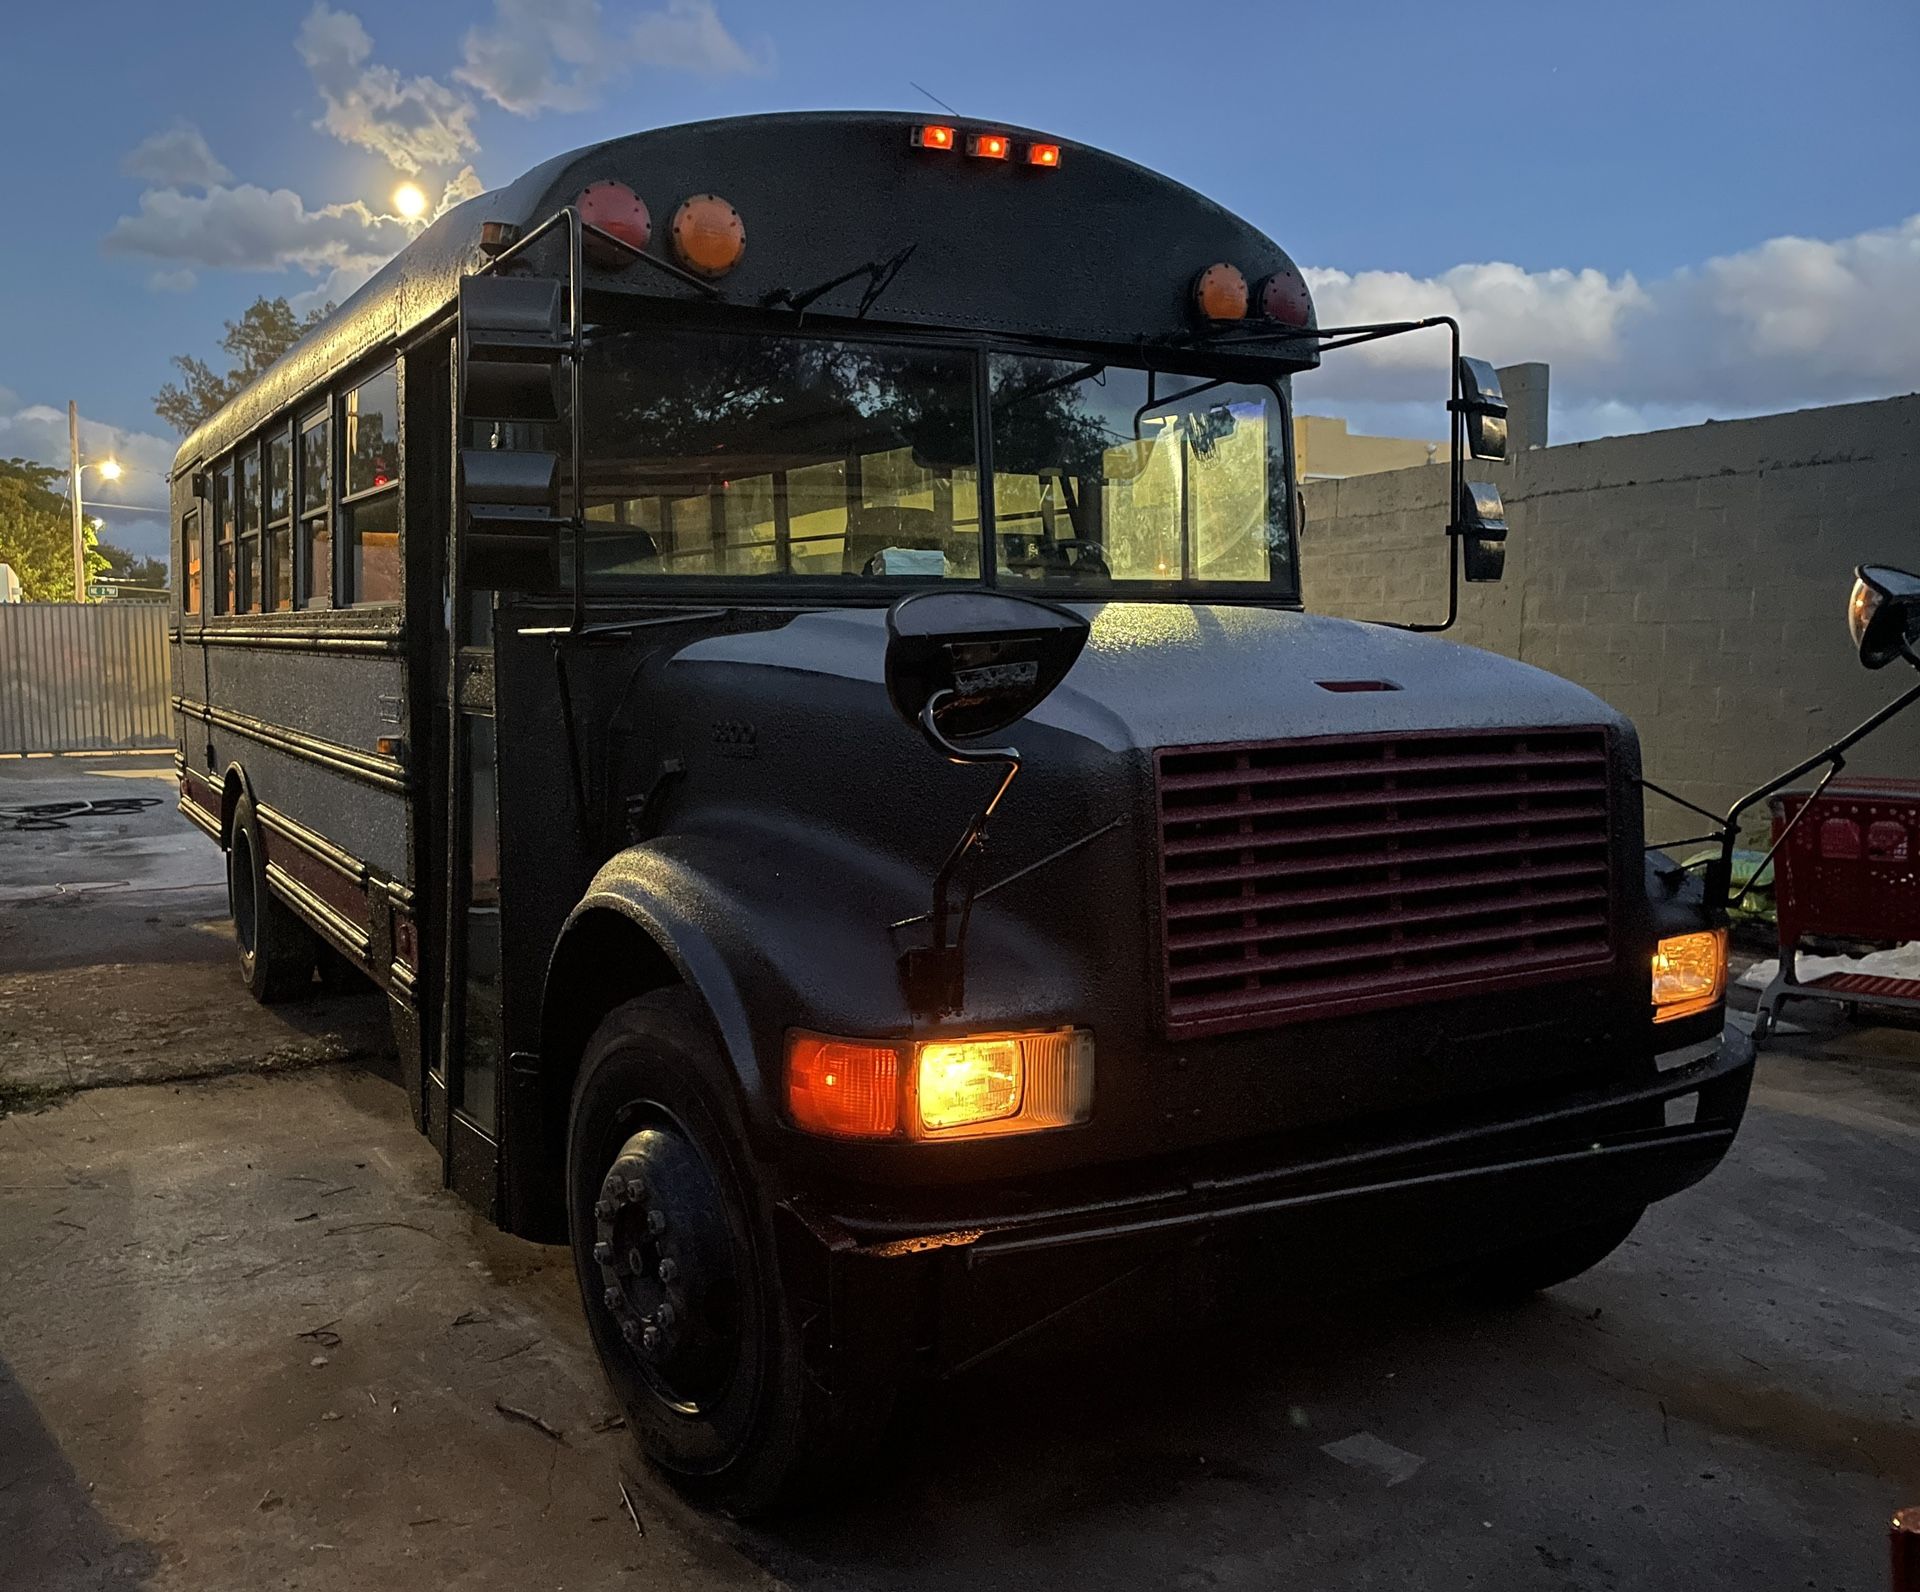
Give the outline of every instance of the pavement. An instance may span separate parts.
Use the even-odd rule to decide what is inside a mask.
[[[910,1403],[858,1485],[809,1514],[750,1529],[691,1512],[636,1461],[584,1339],[566,1254],[495,1233],[440,1188],[437,1158],[410,1126],[381,1041],[379,1001],[338,996],[271,1011],[252,1005],[233,972],[216,849],[162,803],[53,830],[8,831],[8,813],[28,804],[168,792],[166,765],[125,760],[0,763],[0,1589],[94,1589],[748,1587],[825,1589],[1100,1588],[1875,1588],[1885,1584],[1887,1513],[1920,1498],[1920,1030],[1846,1023],[1811,1007],[1765,1056],[1746,1128],[1727,1163],[1702,1186],[1655,1208],[1623,1250],[1587,1276],[1522,1306],[1477,1312],[1408,1292],[1323,1305],[1270,1287],[1257,1306],[1223,1313],[1192,1276],[1123,1298]]]

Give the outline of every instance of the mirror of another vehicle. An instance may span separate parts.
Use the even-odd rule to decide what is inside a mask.
[[[1464,415],[1469,456],[1478,460],[1501,461],[1507,457],[1508,409],[1497,373],[1490,362],[1463,356],[1459,362],[1460,405]]]
[[[889,699],[904,721],[925,732],[924,713],[939,737],[963,740],[994,734],[1029,714],[1060,684],[1080,654],[1090,629],[1087,619],[1068,608],[1002,593],[967,590],[919,592],[902,600],[889,611],[885,677]]]
[[[1863,666],[1877,670],[1904,653],[1911,658],[1913,642],[1920,639],[1920,576],[1891,566],[1859,566],[1849,604],[1849,627]]]

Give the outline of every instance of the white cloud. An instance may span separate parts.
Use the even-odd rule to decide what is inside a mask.
[[[359,201],[311,209],[290,189],[267,190],[254,185],[214,188],[196,196],[173,189],[153,189],[141,194],[137,215],[120,217],[103,242],[106,252],[142,256],[190,267],[264,271],[298,267],[317,274],[343,267],[379,265],[400,249],[415,231],[397,217],[377,215]]]
[[[1541,359],[1551,364],[1556,438],[1637,430],[1910,391],[1920,382],[1920,215],[1898,225],[1831,242],[1783,236],[1647,283],[1590,269],[1530,271],[1505,263],[1461,265],[1432,278],[1385,271],[1307,270],[1322,326],[1450,314],[1461,321],[1464,351],[1501,363]],[[1337,411],[1383,429],[1392,408],[1432,400],[1445,384],[1445,345],[1437,332],[1336,351],[1299,388],[1303,408]]]
[[[432,215],[432,219],[436,220],[458,205],[483,193],[486,189],[471,165],[467,165],[446,184]]]
[[[592,104],[609,81],[639,66],[717,76],[757,73],[771,69],[770,49],[748,50],[729,32],[710,0],[674,0],[610,29],[598,0],[496,0],[492,22],[469,30],[463,42],[464,63],[453,75],[505,109],[526,116],[545,110],[577,111]]]
[[[149,137],[126,155],[122,165],[124,173],[161,186],[206,188],[231,181],[232,174],[215,156],[197,125],[183,119]]]
[[[118,459],[125,471],[117,482],[105,482],[94,470],[84,473],[82,496],[89,514],[105,520],[102,538],[141,555],[165,557],[168,551],[168,515],[142,511],[167,509],[166,475],[178,446],[176,440],[156,434],[116,427],[87,418],[83,401],[80,430],[83,460]],[[0,386],[0,457],[20,456],[65,471],[69,465],[66,402],[23,405],[14,393]]]
[[[298,33],[296,46],[325,102],[325,113],[319,125],[343,142],[379,154],[401,170],[414,174],[426,166],[451,165],[478,147],[470,125],[474,107],[470,101],[431,76],[404,77],[392,68],[371,64],[373,42],[355,14],[330,9],[322,0],[317,0]]]

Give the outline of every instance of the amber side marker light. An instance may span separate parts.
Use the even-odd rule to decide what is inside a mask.
[[[935,150],[952,151],[956,146],[955,128],[946,125],[928,124],[914,128],[911,137],[912,146]]]
[[[950,1037],[916,1042],[849,1039],[795,1030],[787,1039],[787,1090],[789,1114],[797,1127],[830,1137],[944,1139],[1034,1131],[1077,1124],[1090,1118],[1094,1076],[1093,1036],[1086,1030],[1064,1029],[1045,1032]]]
[[[1010,141],[1006,135],[995,133],[969,135],[967,142],[967,153],[973,157],[1000,160],[1007,160],[1010,150]]]
[[[1061,162],[1060,145],[1046,143],[1034,143],[1028,146],[1026,154],[1026,164],[1036,167],[1057,168]]]
[[[1709,1010],[1724,997],[1727,977],[1727,930],[1714,929],[1660,939],[1652,961],[1651,994],[1655,1023],[1666,1022]]]

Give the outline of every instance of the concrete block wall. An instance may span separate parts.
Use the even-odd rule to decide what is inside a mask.
[[[1471,464],[1472,476],[1499,484],[1511,525],[1504,582],[1462,588],[1460,621],[1450,637],[1532,663],[1583,684],[1637,722],[1647,777],[1718,810],[1771,775],[1816,750],[1914,679],[1903,663],[1874,674],[1859,668],[1844,614],[1855,564],[1880,561],[1920,570],[1920,395],[1531,450],[1503,464]],[[1446,607],[1445,466],[1308,484],[1301,567],[1308,608],[1351,617],[1402,621],[1442,618]],[[1865,742],[1849,760],[1849,772],[1920,777],[1920,707]],[[1699,822],[1654,799],[1648,808],[1649,838],[1698,832]]]

